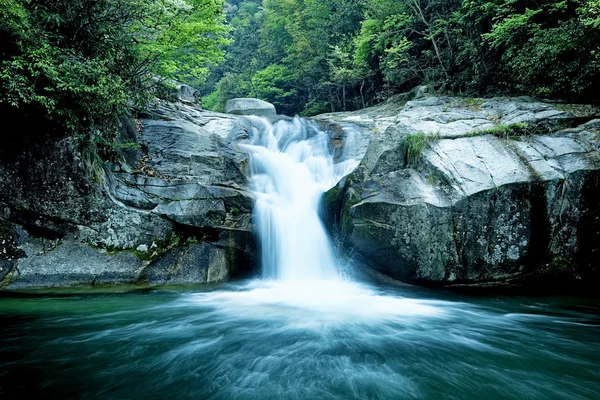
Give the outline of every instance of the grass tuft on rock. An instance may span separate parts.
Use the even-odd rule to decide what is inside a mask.
[[[407,166],[415,166],[420,158],[424,150],[429,147],[430,142],[434,140],[439,139],[439,135],[427,135],[422,132],[412,135],[405,136],[404,143],[405,157]]]

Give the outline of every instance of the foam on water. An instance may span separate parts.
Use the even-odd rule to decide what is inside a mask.
[[[206,307],[214,307],[222,317],[240,320],[277,322],[290,328],[315,329],[338,327],[342,325],[354,325],[371,324],[384,321],[389,322],[396,320],[405,323],[410,323],[409,319],[418,320],[422,318],[443,318],[449,316],[451,309],[456,308],[457,303],[434,300],[423,300],[411,298],[385,295],[370,287],[343,280],[323,280],[319,281],[304,281],[300,284],[292,281],[256,281],[246,286],[233,291],[225,290],[192,294],[183,301]]]

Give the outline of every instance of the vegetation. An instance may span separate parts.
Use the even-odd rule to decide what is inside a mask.
[[[429,146],[430,137],[421,132],[417,133],[418,134],[408,136],[404,139],[405,145],[404,147],[406,152],[406,161],[408,165],[413,165],[420,159],[422,152]]]
[[[126,112],[128,101],[143,103],[154,95],[158,84],[174,79],[201,83],[208,73],[208,67],[223,58],[223,47],[227,42],[221,0],[2,0],[0,4],[0,83],[0,109],[3,115],[12,115],[11,121],[4,121],[8,126],[18,120],[27,127],[19,133],[39,136],[40,130],[52,131],[56,134],[74,134],[93,143],[112,133]]]
[[[169,251],[180,246],[190,246],[200,241],[196,236],[187,236],[181,233],[168,232],[164,238],[155,240],[149,245],[144,245],[133,248],[122,248],[111,246],[107,246],[101,243],[88,242],[88,245],[96,249],[103,250],[110,255],[115,255],[123,252],[127,252],[132,254],[142,261],[152,262],[162,257]]]
[[[499,125],[493,128],[484,130],[479,130],[472,132],[469,136],[479,136],[489,134],[491,134],[500,138],[507,138],[520,136],[525,135],[529,135],[533,133],[537,133],[534,128],[532,129],[529,124],[525,123],[514,123],[516,124],[504,125]]]
[[[410,166],[415,166],[418,162],[424,150],[428,148],[433,141],[440,139],[440,134],[426,134],[422,132],[418,132],[420,133],[409,135],[405,137],[404,136],[402,148],[405,153],[406,164]]]
[[[3,122],[5,130],[17,119],[22,120],[24,136],[36,138],[42,132],[78,135],[93,160],[97,147],[114,143],[113,133],[133,103],[143,104],[156,95],[161,87],[175,79],[202,89],[205,107],[221,111],[226,101],[234,97],[257,97],[274,103],[281,113],[310,115],[322,112],[359,109],[421,84],[431,85],[436,91],[463,94],[465,108],[477,109],[480,102],[473,97],[495,94],[525,94],[574,101],[596,100],[600,89],[600,4],[598,0],[300,0],[5,0],[0,3],[0,112],[15,117]]]
[[[227,48],[226,61],[214,70],[204,89],[206,107],[220,110],[228,98],[254,96],[272,102],[284,113],[314,114],[319,112],[358,109],[420,84],[430,84],[438,91],[474,96],[502,94],[523,94],[574,101],[598,100],[600,89],[600,3],[596,0],[333,0],[227,0],[226,15],[233,41]],[[477,101],[467,102],[468,107],[477,108]]]

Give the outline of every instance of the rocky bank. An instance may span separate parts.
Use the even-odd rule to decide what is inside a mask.
[[[597,283],[600,251],[600,152],[600,121],[596,106],[549,103],[529,98],[466,99],[434,96],[423,86],[410,93],[396,96],[378,106],[355,112],[320,115],[314,119],[330,133],[333,153],[340,154],[349,128],[360,131],[362,140],[355,150],[363,160],[357,169],[324,196],[324,206],[342,253],[352,258],[361,269],[372,270],[404,282],[428,285],[519,285],[528,281],[542,283],[547,276]],[[257,249],[252,230],[253,197],[248,190],[248,157],[238,146],[251,136],[253,122],[244,114],[262,114],[275,119],[273,105],[250,99],[229,102],[230,115],[202,110],[193,89],[179,86],[176,100],[157,100],[151,107],[134,113],[110,148],[99,148],[104,161],[95,159],[70,138],[29,144],[26,151],[0,150],[0,289],[8,289],[111,284],[197,284],[225,281],[256,272]]]
[[[377,271],[404,282],[428,285],[520,285],[528,283],[543,284],[547,278],[592,282],[598,282],[600,257],[600,122],[597,106],[555,104],[528,98],[463,99],[428,95],[425,89],[414,100],[406,95],[397,96],[380,106],[355,112],[321,115],[319,119],[357,124],[373,133],[367,151],[358,169],[324,196],[333,227],[341,241],[344,252]]]
[[[246,190],[247,157],[234,142],[248,134],[248,121],[240,117],[204,111],[195,101],[196,96],[182,90],[178,101],[160,101],[126,121],[124,129],[110,149],[99,148],[106,161],[86,159],[86,151],[78,151],[72,138],[31,144],[25,152],[2,151],[0,157],[0,287],[4,289],[105,284],[192,284],[223,281],[253,271],[256,250],[251,228],[252,198]]]

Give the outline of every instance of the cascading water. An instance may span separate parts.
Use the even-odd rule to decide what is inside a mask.
[[[319,208],[322,195],[359,164],[355,157],[353,131],[346,131],[345,148],[335,161],[330,136],[318,127],[317,123],[298,118],[291,120],[280,120],[272,125],[268,120],[255,117],[251,144],[242,146],[251,154],[252,188],[256,195],[255,216],[262,253],[263,278],[272,280],[285,281],[328,281],[340,279],[340,273],[335,264],[330,240],[319,216]]]

